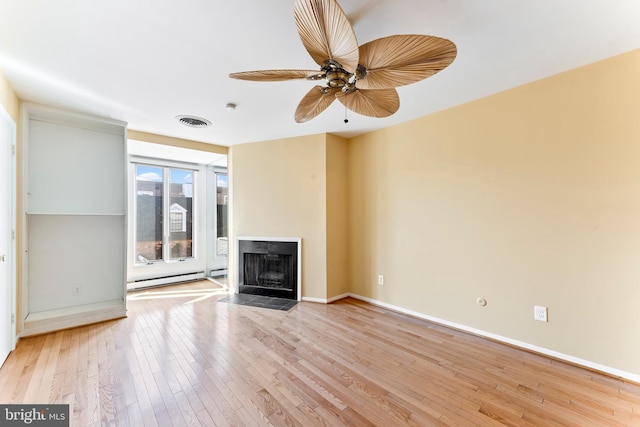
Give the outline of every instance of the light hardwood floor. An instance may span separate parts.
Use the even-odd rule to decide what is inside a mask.
[[[640,426],[640,386],[376,307],[351,298],[331,304],[301,303],[288,312],[217,303],[222,294],[208,281],[132,293],[128,300],[129,318],[22,339],[0,371],[0,403],[69,403],[73,426],[121,425],[126,426],[223,426],[302,425],[354,426],[433,425]]]

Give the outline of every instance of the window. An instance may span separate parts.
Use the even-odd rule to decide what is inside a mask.
[[[216,190],[217,220],[216,229],[217,233],[216,252],[219,255],[228,255],[228,229],[227,225],[228,209],[228,173],[216,172]]]
[[[134,213],[136,221],[135,246],[135,263],[153,263],[162,261],[183,260],[194,257],[193,248],[195,246],[193,228],[193,216],[194,203],[193,190],[195,178],[198,171],[144,164],[135,164],[135,200]]]
[[[186,227],[185,225],[186,221],[186,217],[183,212],[176,212],[172,210],[180,205],[174,204],[170,213],[170,232],[186,232]]]

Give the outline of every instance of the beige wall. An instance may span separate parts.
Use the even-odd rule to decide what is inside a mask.
[[[354,138],[349,144],[350,252],[352,292],[397,306],[632,373],[640,374],[640,124],[640,49],[398,126]],[[549,307],[549,323],[533,321],[533,305]],[[477,296],[488,299],[486,308],[476,305]],[[377,274],[385,274],[385,286],[376,285]]]
[[[150,133],[133,130],[127,130],[127,138],[130,139],[148,142],[165,145],[201,151],[222,154],[227,154],[228,150],[228,147],[178,138],[166,136]]]
[[[326,135],[310,136],[231,146],[229,152],[229,161],[232,192],[231,197],[232,236],[287,237],[302,237],[302,297],[326,299],[327,268],[326,245]],[[233,274],[235,266],[235,242],[232,242],[229,270],[232,283],[235,278]]]
[[[20,103],[13,89],[0,69],[0,102],[4,108],[10,115],[17,125],[19,121]]]
[[[327,243],[326,247],[327,271],[327,299],[350,293],[348,263],[348,184],[348,157],[348,140],[332,135],[327,135],[326,144],[326,175]]]

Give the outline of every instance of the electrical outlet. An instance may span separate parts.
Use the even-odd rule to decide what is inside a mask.
[[[383,284],[384,286],[384,277],[383,275],[379,275],[378,278],[378,285],[382,286]]]
[[[72,289],[72,296],[78,296],[82,295],[82,288],[79,286],[74,286]]]
[[[547,315],[548,317],[548,311],[547,307],[539,306],[534,306],[534,319],[540,321],[547,322],[548,320]]]

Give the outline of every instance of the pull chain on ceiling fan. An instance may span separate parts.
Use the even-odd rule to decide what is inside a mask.
[[[394,35],[378,39],[359,46],[354,31],[344,12],[336,0],[295,0],[294,14],[298,32],[305,48],[315,62],[320,66],[320,70],[267,70],[230,73],[231,78],[255,81],[280,81],[296,79],[303,79],[320,82],[324,81],[324,86],[316,85],[303,97],[295,112],[295,122],[303,123],[316,117],[337,99],[347,108],[359,114],[371,117],[387,117],[398,111],[400,103],[398,94],[395,88],[417,82],[433,75],[450,65],[456,57],[457,51],[455,44],[447,39],[425,35]]]

